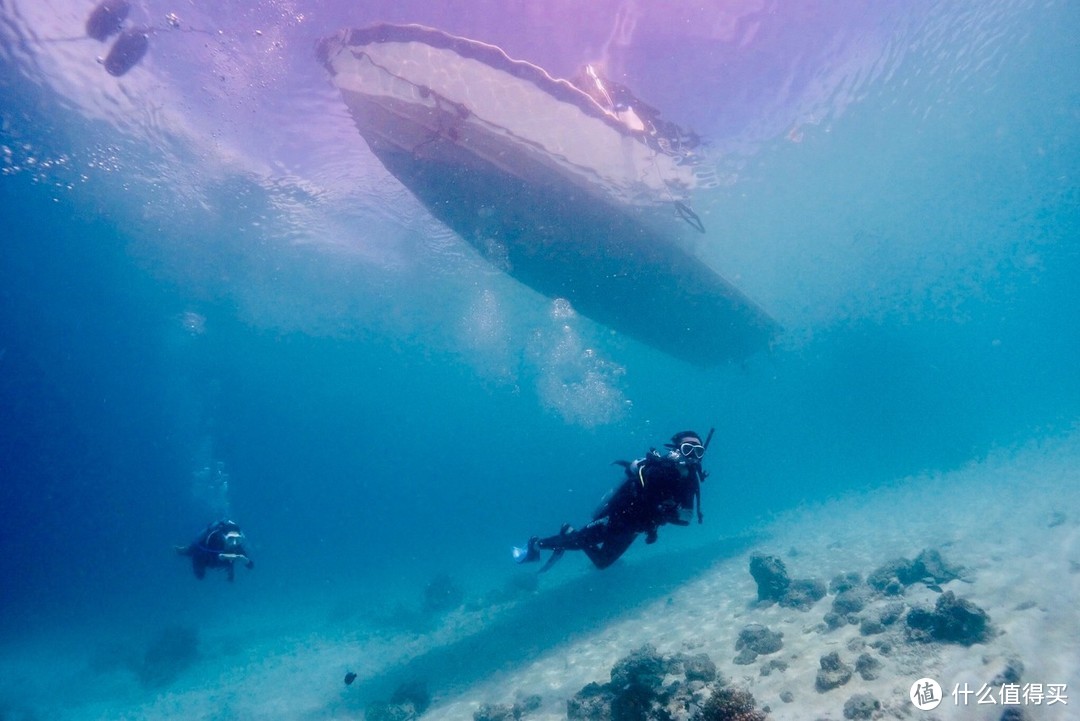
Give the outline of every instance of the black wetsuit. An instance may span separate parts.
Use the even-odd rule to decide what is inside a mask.
[[[231,521],[219,521],[208,526],[198,538],[186,547],[177,547],[180,553],[191,557],[193,572],[197,578],[204,579],[207,568],[226,568],[229,582],[234,580],[234,562],[239,559],[232,556],[241,556],[250,570],[254,565],[241,543],[226,547],[226,533],[241,533],[238,525]]]
[[[702,472],[699,465],[691,464],[651,451],[645,458],[627,465],[625,481],[604,499],[589,524],[576,531],[567,529],[563,533],[537,540],[537,548],[557,551],[582,550],[599,570],[608,567],[626,551],[640,533],[645,533],[647,543],[655,542],[659,526],[669,523],[687,525],[682,512],[690,513],[698,502],[700,522],[700,483]]]

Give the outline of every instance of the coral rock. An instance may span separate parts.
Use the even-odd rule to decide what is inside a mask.
[[[765,721],[767,715],[762,711],[756,710],[754,697],[748,692],[740,689],[725,687],[716,690],[703,707],[697,721]]]
[[[881,706],[880,702],[870,694],[856,694],[850,698],[844,703],[843,714],[846,719],[858,720],[865,719],[871,719],[875,711],[880,710]]]
[[[940,642],[970,645],[987,640],[991,635],[990,618],[986,612],[966,599],[959,599],[949,590],[938,597],[934,610],[914,609],[909,612],[907,618],[907,632],[910,640],[921,642]]]
[[[758,590],[758,599],[764,601],[780,601],[786,593],[790,584],[790,579],[783,561],[776,556],[769,556],[753,555],[750,560],[750,572],[757,584]]]
[[[836,651],[821,657],[819,670],[816,677],[815,686],[818,691],[823,693],[845,684],[851,679],[853,673],[851,667],[844,663]]]

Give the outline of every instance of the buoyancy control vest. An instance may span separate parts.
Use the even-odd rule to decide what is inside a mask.
[[[698,522],[702,522],[700,486],[706,475],[699,465],[686,463],[680,460],[677,453],[665,455],[651,448],[645,457],[631,461],[619,460],[613,463],[624,468],[627,477],[620,485],[606,494],[593,515],[593,520],[614,515],[640,513],[649,515],[660,523],[674,522],[680,525],[686,525],[685,521],[680,520],[678,509],[692,511],[696,507]],[[661,507],[665,507],[668,513],[664,513]]]

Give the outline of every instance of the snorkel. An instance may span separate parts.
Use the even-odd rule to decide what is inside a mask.
[[[695,486],[695,499],[698,523],[703,523],[703,514],[701,508],[701,502],[700,485],[706,478],[708,474],[699,463],[695,468],[696,483]],[[703,448],[702,459],[707,452],[715,431],[715,427],[711,427],[709,432],[703,444]]]

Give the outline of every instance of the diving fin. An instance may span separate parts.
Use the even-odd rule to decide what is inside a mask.
[[[513,546],[512,553],[515,562],[520,564],[534,562],[540,560],[539,548],[537,544],[538,539],[535,536],[529,539],[525,548]]]
[[[542,567],[538,571],[538,573],[543,573],[547,571],[557,562],[563,557],[566,549],[556,549]]]
[[[551,556],[545,564],[539,569],[538,573],[544,573],[562,558],[566,550],[565,546],[560,548],[555,548]],[[564,523],[560,529],[560,536],[568,536],[576,531],[570,524]]]

